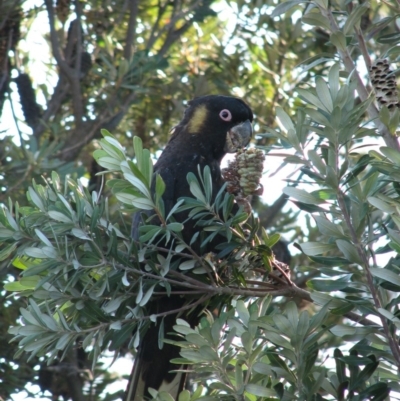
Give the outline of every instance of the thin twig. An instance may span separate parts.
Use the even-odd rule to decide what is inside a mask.
[[[72,68],[64,58],[60,51],[60,45],[58,39],[57,32],[55,28],[55,18],[52,0],[45,0],[46,9],[48,14],[50,30],[50,40],[54,57],[60,69],[67,77],[71,86],[74,116],[76,126],[80,127],[82,123],[83,109],[80,82],[80,64],[77,67],[77,63],[80,63],[81,52],[81,31],[80,18],[81,10],[79,0],[75,2],[76,6],[75,11],[77,15],[77,22],[74,26],[74,30],[78,31],[70,33],[75,36],[77,42],[76,45],[76,52],[75,57],[77,57],[75,68]]]
[[[72,143],[55,154],[54,156],[67,161],[75,159],[76,153],[80,152],[83,146],[90,142],[95,137],[99,134],[101,128],[107,128],[108,123],[113,122],[114,117],[118,117],[118,121],[120,121],[126,113],[130,105],[137,95],[135,92],[131,92],[125,100],[124,105],[120,108],[120,112],[113,116],[110,114],[113,109],[113,100],[111,99],[103,111],[98,112],[98,119],[88,124],[90,127],[87,134],[82,139],[82,132],[76,130],[70,137],[68,143]]]
[[[50,0],[44,0],[48,14],[50,30],[50,39],[54,56],[60,68],[68,78],[71,82],[73,79],[73,70],[63,58],[60,52],[60,48],[57,33],[55,27],[55,19],[53,6],[53,2]]]
[[[137,24],[138,10],[138,0],[129,0],[129,6],[130,4],[129,10],[130,14],[129,15],[128,27],[126,37],[124,51],[124,57],[128,62],[131,58],[135,41],[136,28]]]
[[[14,3],[8,7],[8,11],[3,15],[1,24],[0,25],[0,32],[4,27],[4,26],[8,20],[8,19],[10,15],[14,10],[20,2],[20,0],[14,0]],[[4,10],[1,11],[4,12]],[[7,54],[6,52],[5,54]]]
[[[362,316],[360,316],[353,312],[347,312],[344,316],[349,319],[355,322],[364,325],[362,326],[378,327],[378,324]]]
[[[355,27],[355,32],[358,39],[359,47],[363,56],[365,64],[369,72],[372,62],[371,64],[371,59],[369,55],[364,37],[362,32],[360,28]]]
[[[81,60],[82,56],[82,35],[81,18],[82,14],[81,3],[79,0],[75,0],[76,23],[74,27],[76,31],[75,33],[76,37],[76,42],[75,59],[74,68],[75,72],[71,81],[72,101],[75,121],[76,129],[80,129],[83,119],[84,112],[83,99],[81,88],[81,79],[80,81],[82,64]]]

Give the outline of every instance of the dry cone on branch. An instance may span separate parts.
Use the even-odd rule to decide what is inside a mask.
[[[397,86],[395,76],[390,68],[389,63],[387,59],[378,59],[371,65],[370,70],[371,82],[375,92],[377,101],[380,107],[386,106],[389,110],[393,110],[400,107],[399,99],[397,90]]]
[[[265,157],[264,153],[260,149],[252,148],[244,150],[239,150],[236,154],[234,160],[228,163],[228,167],[222,170],[223,177],[227,184],[227,191],[235,195],[247,196],[252,195],[262,195],[262,188],[260,185]]]
[[[221,169],[224,181],[227,182],[227,191],[235,196],[236,201],[239,205],[243,205],[244,209],[247,213],[252,212],[248,197],[252,195],[261,195],[263,191],[260,181],[262,176],[263,168],[263,163],[265,159],[264,153],[259,149],[254,148],[244,149],[240,149],[235,155],[235,160],[228,162],[228,168]]]

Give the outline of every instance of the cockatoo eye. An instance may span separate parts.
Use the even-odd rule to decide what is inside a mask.
[[[231,112],[227,109],[223,109],[219,114],[220,118],[224,121],[230,121],[232,120],[232,116]]]

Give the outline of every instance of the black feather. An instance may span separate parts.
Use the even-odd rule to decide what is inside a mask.
[[[191,172],[198,176],[198,165],[202,172],[205,166],[210,167],[214,198],[224,183],[221,174],[220,162],[226,153],[226,144],[228,132],[233,128],[245,122],[252,122],[253,118],[252,112],[248,105],[240,99],[226,96],[211,96],[198,97],[190,102],[182,120],[174,129],[173,133],[166,147],[154,167],[154,173],[159,174],[163,178],[166,188],[163,198],[166,216],[181,197],[192,197],[186,175]],[[131,397],[125,401],[140,400],[147,396],[147,388],[152,387],[159,390],[162,384],[176,379],[176,375],[167,373],[172,369],[176,368],[169,361],[173,358],[179,357],[179,348],[165,343],[161,351],[158,346],[158,327],[151,325],[142,340],[132,375]],[[179,309],[184,305],[185,299],[178,296],[172,296],[152,300],[150,305],[151,313],[159,313],[163,311]],[[193,221],[185,221],[182,235],[185,242],[189,243],[197,229]],[[143,220],[143,214],[137,213],[133,216],[132,236],[135,240],[139,240],[139,228]],[[204,249],[200,248],[200,241],[196,241],[191,247],[200,255],[215,250],[216,242],[212,242]],[[176,319],[177,315],[168,315],[164,321],[164,333],[171,332]],[[184,377],[180,376],[178,380],[179,384],[172,395],[175,399],[184,386]],[[182,317],[194,326],[198,321],[198,315],[192,312],[190,316]],[[174,215],[176,221],[183,222],[188,218],[188,212],[182,212]],[[219,114],[224,110],[229,110],[231,117],[230,121],[224,120]],[[242,146],[246,146],[251,134],[244,140]],[[145,212],[144,218],[150,217],[152,213]],[[153,218],[150,224],[157,224],[157,219]]]

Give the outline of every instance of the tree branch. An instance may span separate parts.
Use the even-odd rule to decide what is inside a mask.
[[[58,81],[53,93],[47,105],[46,111],[43,114],[38,125],[34,129],[33,134],[36,138],[40,138],[48,126],[48,122],[52,116],[56,115],[60,108],[64,100],[68,94],[70,86],[68,81],[66,80],[65,75],[61,74]]]
[[[359,257],[361,261],[364,272],[366,276],[368,287],[371,293],[374,305],[379,314],[384,332],[398,367],[400,367],[400,349],[398,344],[392,336],[385,316],[381,315],[378,311],[382,306],[374,284],[372,275],[369,269],[369,265],[368,258],[362,244],[359,240],[348,213],[343,194],[340,190],[338,190],[337,199],[351,237],[352,242],[356,248]]]
[[[45,0],[45,3],[48,14],[50,29],[50,40],[54,57],[62,73],[64,73],[68,80],[71,86],[75,124],[79,128],[82,123],[83,112],[82,97],[80,83],[80,70],[81,48],[81,27],[80,23],[81,13],[81,8],[79,0],[75,2],[76,6],[75,9],[77,17],[77,22],[73,27],[71,35],[76,37],[76,53],[75,68],[71,68],[67,61],[65,60],[60,51],[60,46],[55,26],[55,19],[53,5],[51,0]]]
[[[129,0],[130,12],[125,44],[124,51],[124,58],[129,61],[131,58],[134,46],[137,22],[138,12],[138,0]]]
[[[57,33],[55,27],[55,19],[53,6],[53,2],[50,0],[44,0],[48,14],[50,30],[50,41],[52,46],[53,54],[55,58],[58,65],[63,73],[67,76],[70,81],[73,80],[73,70],[68,64],[61,54],[60,49]]]
[[[353,75],[357,86],[357,91],[361,100],[363,101],[367,100],[370,94],[363,82],[357,70],[353,60],[347,47],[344,50],[337,48],[337,50],[343,62],[347,72]],[[375,105],[371,103],[368,109],[368,113],[376,126],[378,131],[383,138],[387,146],[400,151],[400,146],[397,138],[393,136],[379,118],[379,112]],[[330,9],[319,8],[323,16],[328,19],[332,32],[339,32],[340,30],[336,22]],[[369,63],[367,59],[365,63]]]

